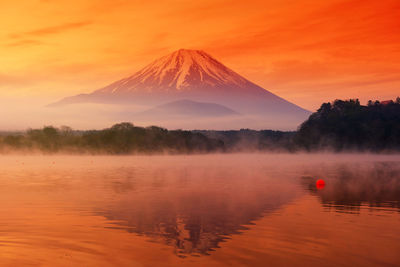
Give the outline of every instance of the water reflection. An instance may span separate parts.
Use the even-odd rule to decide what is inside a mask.
[[[94,157],[0,157],[0,217],[1,247],[0,266],[200,266],[264,266],[268,263],[274,266],[333,266],[399,266],[400,237],[397,232],[400,217],[399,198],[399,157],[391,157],[396,163],[384,163],[381,156],[373,158],[335,155],[330,158],[325,155],[256,155],[245,155]],[[323,179],[326,185],[317,189],[317,179]],[[207,255],[211,256],[183,259],[179,257]],[[321,202],[326,209],[338,212],[324,212]],[[348,212],[359,212],[356,217]]]
[[[318,196],[324,206],[328,209],[333,209],[337,211],[358,213],[362,207],[366,206],[373,210],[385,208],[400,211],[400,167],[398,163],[384,162],[370,164],[343,164],[330,169],[323,173],[316,172],[314,175],[302,177],[302,185],[312,194]],[[326,185],[320,190],[315,181],[322,178],[326,179]]]
[[[133,188],[135,189],[122,195],[119,186],[113,188],[119,192],[118,200],[97,213],[115,222],[115,227],[125,229],[130,232],[149,237],[151,241],[164,243],[173,246],[176,254],[180,257],[185,257],[189,254],[194,255],[207,255],[232,235],[240,233],[256,220],[267,213],[275,211],[283,205],[288,203],[298,195],[295,184],[288,181],[283,174],[279,177],[273,177],[264,171],[258,170],[251,172],[238,167],[227,169],[205,169],[188,171],[184,169],[175,170],[173,174],[157,169],[137,178],[134,188],[130,183],[124,185],[124,188]],[[132,175],[125,171],[124,176],[119,176],[117,180],[127,182]]]

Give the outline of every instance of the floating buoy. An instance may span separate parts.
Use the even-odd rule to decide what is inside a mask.
[[[316,185],[317,189],[323,189],[325,186],[325,181],[323,179],[319,179],[316,181]]]

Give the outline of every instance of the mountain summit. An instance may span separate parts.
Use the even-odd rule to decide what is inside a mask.
[[[250,82],[231,70],[203,51],[195,50],[180,49],[153,62],[130,77],[123,79],[97,91],[99,93],[114,93],[112,94],[139,92],[161,92],[184,91],[193,91],[197,89],[213,89],[217,90],[228,89],[244,89],[249,87]]]
[[[244,116],[251,115],[251,119],[245,121],[257,122],[257,126],[252,128],[277,128],[294,129],[309,116],[310,112],[303,109],[287,101],[251,82],[227,67],[205,52],[200,50],[181,49],[158,59],[132,75],[93,92],[65,98],[51,106],[81,103],[104,103],[137,106],[147,106],[145,110],[170,102],[178,101],[184,99],[194,101],[221,105],[233,110]],[[253,127],[245,122],[241,127]],[[274,127],[274,122],[280,122],[276,125],[287,125]],[[188,114],[194,113],[188,110]]]

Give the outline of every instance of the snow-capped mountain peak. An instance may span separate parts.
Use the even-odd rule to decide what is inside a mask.
[[[176,114],[193,116],[193,122],[186,119],[179,122],[179,127],[186,125],[193,125],[201,121],[194,119],[205,116],[217,117],[229,108],[241,115],[229,116],[237,118],[241,116],[244,120],[237,124],[241,127],[256,128],[278,128],[293,129],[308,117],[310,113],[244,78],[218,61],[208,54],[200,50],[193,50],[181,49],[154,61],[131,76],[115,82],[105,87],[88,94],[84,94],[68,97],[51,105],[56,106],[81,103],[104,103],[122,106],[128,105],[132,109],[138,110],[132,115],[132,119],[139,120],[145,110],[163,124],[172,118],[181,117]],[[207,127],[215,127],[215,125],[206,123]],[[219,127],[227,123],[220,121]],[[182,102],[182,98],[188,101]],[[228,118],[224,115],[223,120]]]
[[[153,62],[141,70],[129,77],[116,82],[97,91],[103,93],[111,93],[115,94],[133,92],[139,92],[182,91],[189,91],[204,88],[212,88],[220,90],[227,87],[239,89],[240,88],[247,88],[253,84],[238,74],[228,68],[208,54],[200,50],[196,50],[180,49]]]

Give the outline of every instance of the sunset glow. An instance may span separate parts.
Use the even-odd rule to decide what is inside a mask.
[[[185,266],[268,266],[400,266],[400,155],[400,0],[196,0],[0,0],[0,221],[0,266],[94,266],[98,267],[127,266]]]
[[[337,98],[359,98],[363,103],[370,99],[393,99],[399,94],[400,82],[400,19],[400,2],[396,0],[338,0],[320,1],[314,0],[220,1],[84,1],[21,0],[21,1],[0,1],[1,42],[0,59],[0,96],[4,98],[26,97],[43,98],[55,100],[65,96],[93,91],[137,71],[153,60],[180,48],[197,49],[206,51],[245,77],[272,92],[309,110],[315,110],[323,102],[331,101]]]

